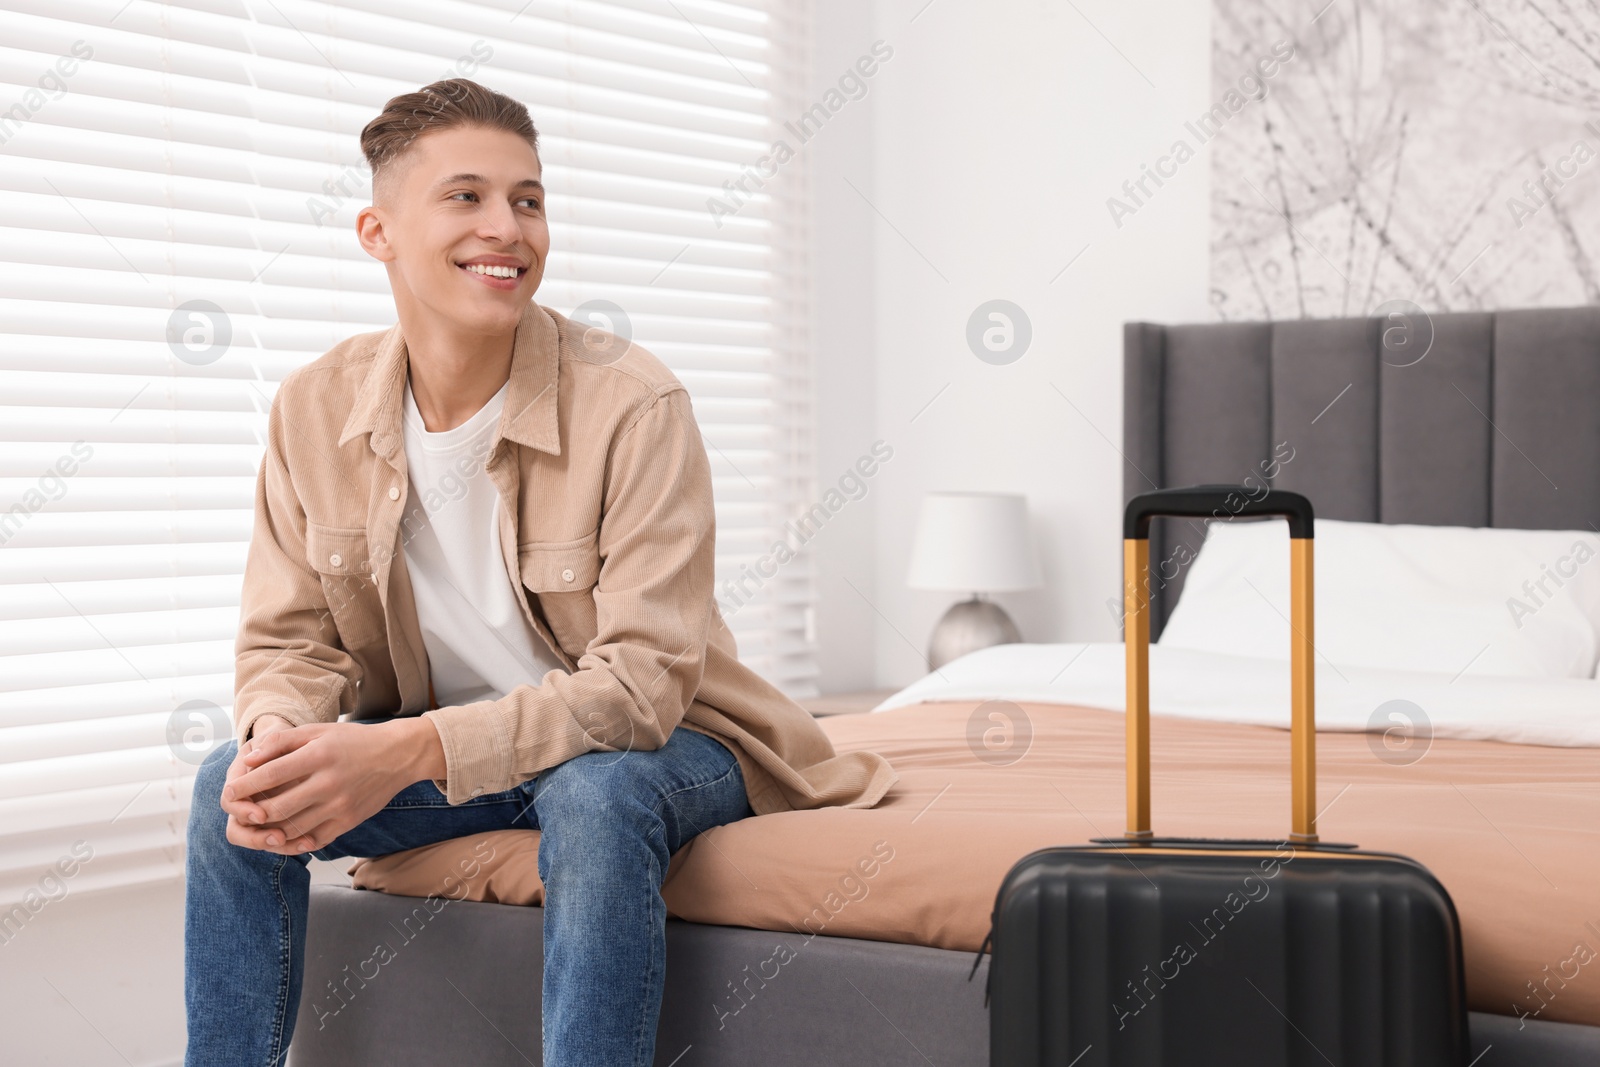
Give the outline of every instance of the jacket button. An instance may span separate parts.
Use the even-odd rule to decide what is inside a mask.
[[[340,566],[342,562],[341,554],[335,553],[330,556],[330,564],[335,567]]]
[[[574,580],[575,576],[574,571],[568,567],[561,572],[561,576],[564,581],[570,582]]]
[[[397,500],[400,495],[400,490],[396,487],[391,487],[388,491],[389,500]]]

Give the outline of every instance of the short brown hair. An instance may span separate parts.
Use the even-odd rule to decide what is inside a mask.
[[[418,137],[435,130],[471,126],[503,130],[523,137],[537,153],[538,133],[526,107],[515,99],[464,78],[449,78],[429,84],[418,91],[390,98],[381,113],[363,128],[359,141],[370,169],[375,198],[380,184],[404,169],[394,165]]]

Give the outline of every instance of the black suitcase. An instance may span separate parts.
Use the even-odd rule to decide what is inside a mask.
[[[1257,499],[1238,486],[1197,486],[1146,493],[1130,500],[1125,517],[1125,641],[1127,650],[1128,828],[1125,837],[1036,851],[1019,860],[1002,882],[994,905],[989,983],[991,1067],[1270,1067],[1464,1067],[1469,1044],[1458,917],[1446,890],[1423,866],[1405,857],[1319,842],[1316,835],[1312,615],[1312,507],[1303,495],[1274,489]],[[1292,573],[1292,833],[1282,842],[1156,838],[1149,831],[1148,530],[1154,516],[1222,517],[1271,514],[1289,518]]]

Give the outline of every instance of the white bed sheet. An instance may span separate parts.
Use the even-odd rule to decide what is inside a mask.
[[[1458,738],[1565,747],[1600,747],[1600,680],[1586,679],[1456,675],[1338,665],[1319,659],[1315,666],[1317,729],[1358,732],[1405,727],[1420,737]],[[961,657],[892,695],[872,710],[879,711],[926,701],[1004,700],[1125,710],[1125,657],[1122,643],[1017,644],[998,645]],[[1288,729],[1290,709],[1290,671],[1288,662],[1161,646],[1151,645],[1151,709],[1154,713]]]

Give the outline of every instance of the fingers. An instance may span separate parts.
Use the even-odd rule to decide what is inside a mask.
[[[221,804],[222,810],[239,819],[242,824],[254,826],[263,826],[273,821],[262,806],[262,801],[278,795],[285,790],[281,787],[264,791],[253,796],[236,799],[222,799]]]
[[[229,817],[227,837],[232,844],[259,850],[267,850],[282,839],[282,831],[270,830],[263,828],[246,826],[234,817]]]
[[[290,801],[281,800],[297,782],[290,785],[270,788],[248,795],[232,796],[225,785],[221,801],[222,809],[247,824],[260,826],[278,822],[305,806],[305,797],[292,797]]]
[[[228,766],[220,799],[222,809],[247,824],[260,825],[273,821],[261,805],[261,801],[284,792],[288,785],[269,786],[252,790],[248,781],[243,789],[234,784],[253,770],[246,757],[249,753],[249,747],[258,743],[258,739],[251,739]]]
[[[293,820],[305,828],[314,825],[327,816],[310,819],[312,813],[320,811],[327,802],[325,778],[319,777],[299,780],[286,787],[276,789],[269,795],[257,794],[234,802],[248,805],[255,810],[246,812],[258,827],[269,828],[276,827],[292,833],[300,832],[288,824]]]
[[[245,749],[241,749],[230,763],[225,775],[225,781],[220,800],[220,807],[230,815],[246,823],[257,824],[265,822],[265,815],[249,796],[235,798],[228,787],[249,769],[249,765],[244,762]],[[247,746],[254,742],[246,742]]]
[[[252,768],[249,762],[245,764],[241,773],[225,782],[222,797],[224,802],[258,798],[276,788],[290,785],[308,776],[313,768],[313,761],[308,753],[290,753],[273,758]]]
[[[261,826],[268,822],[266,814],[258,805],[248,800],[234,801],[224,800],[221,806],[226,813],[233,819],[237,819],[242,825]]]
[[[337,834],[327,834],[326,830],[333,825],[331,820],[314,811],[308,815],[303,813],[301,819],[290,818],[264,826],[250,826],[231,816],[228,821],[226,837],[233,844],[254,849],[288,855],[303,853],[320,847]],[[325,838],[318,838],[319,831],[326,834]],[[318,843],[307,845],[308,840]]]
[[[320,730],[303,727],[291,727],[275,730],[252,738],[247,751],[241,752],[240,757],[249,766],[254,767],[298,749],[320,734]]]
[[[324,821],[308,832],[290,839],[284,849],[294,854],[315,851],[331,842],[340,833],[334,819]]]

